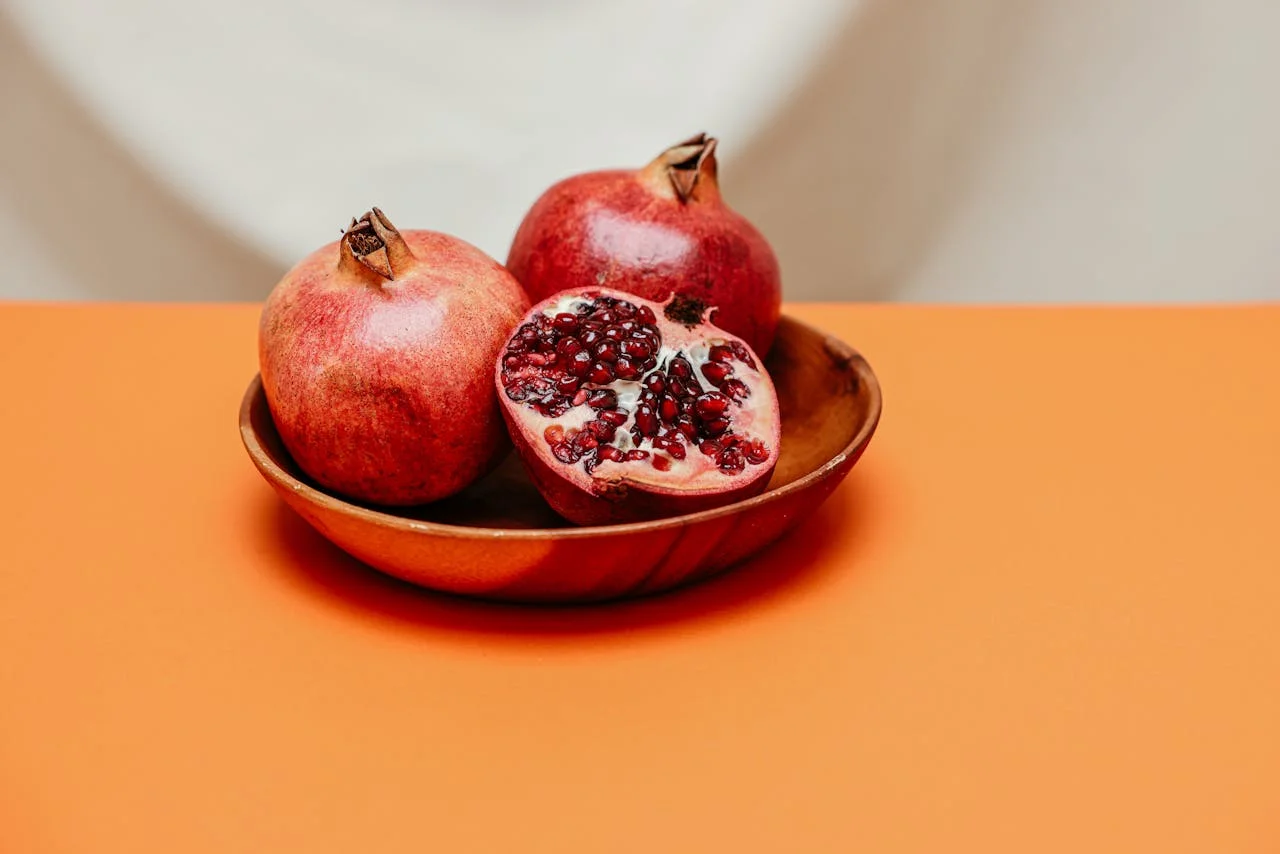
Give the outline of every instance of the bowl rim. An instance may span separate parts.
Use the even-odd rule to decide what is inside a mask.
[[[379,527],[460,538],[491,540],[558,540],[641,533],[662,528],[687,526],[733,515],[780,500],[822,481],[848,458],[868,443],[878,424],[882,409],[882,393],[878,379],[867,360],[855,349],[838,338],[799,320],[784,315],[780,323],[794,325],[822,338],[828,353],[837,361],[849,364],[868,394],[868,414],[851,440],[829,460],[813,471],[776,489],[770,489],[756,496],[709,510],[645,521],[604,525],[557,528],[484,528],[413,519],[351,503],[300,480],[278,465],[266,451],[252,423],[251,413],[257,397],[265,395],[260,373],[255,374],[242,399],[239,414],[239,425],[242,442],[256,467],[273,484],[286,488],[306,501]]]

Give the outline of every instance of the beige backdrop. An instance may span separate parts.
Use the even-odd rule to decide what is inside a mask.
[[[1280,115],[1275,96],[1280,57],[1273,49],[1280,26],[1280,4],[1269,0],[950,0],[872,0],[856,11],[786,106],[757,138],[738,143],[723,168],[727,195],[773,240],[782,260],[790,299],[1014,300],[1020,301],[1280,298],[1280,229],[1272,200],[1280,196]],[[263,257],[203,220],[95,123],[34,53],[16,26],[0,11],[0,246],[7,261],[0,296],[33,298],[260,299],[289,259]]]

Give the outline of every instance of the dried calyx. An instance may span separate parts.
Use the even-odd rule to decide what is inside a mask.
[[[370,271],[387,280],[393,280],[405,274],[416,260],[400,233],[380,209],[375,207],[357,219],[353,219],[351,225],[345,230],[341,243],[340,265],[355,265],[359,268]]]
[[[657,160],[664,166],[666,174],[679,200],[683,203],[688,202],[702,183],[715,184],[717,167],[715,156],[717,139],[701,133],[664,151]]]

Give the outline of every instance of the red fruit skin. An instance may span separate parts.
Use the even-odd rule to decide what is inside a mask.
[[[322,247],[295,266],[269,296],[261,316],[259,340],[260,367],[268,403],[283,442],[300,467],[323,486],[345,496],[373,504],[407,506],[428,502],[456,493],[491,469],[511,447],[492,388],[492,363],[528,304],[527,297],[509,272],[479,249],[450,236],[430,231],[400,232],[421,263],[408,275],[391,282],[370,274],[367,281],[351,281],[338,273],[339,241]]]
[[[751,223],[724,203],[712,180],[700,180],[698,196],[682,204],[663,176],[646,169],[591,172],[557,182],[536,201],[516,232],[506,265],[535,303],[562,290],[608,287],[662,303],[674,292],[693,297],[717,308],[711,319],[720,328],[743,339],[757,353],[765,355],[772,343],[781,311],[781,282],[778,261],[764,237]]]

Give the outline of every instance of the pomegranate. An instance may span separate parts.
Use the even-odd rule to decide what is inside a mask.
[[[380,505],[415,505],[456,493],[490,469],[511,448],[490,383],[493,362],[529,303],[520,286],[500,264],[470,244],[448,235],[422,230],[399,232],[376,207],[353,223],[336,244],[329,244],[299,262],[274,288],[261,313],[259,333],[260,368],[268,404],[283,443],[300,467],[319,484],[349,498]]]
[[[679,294],[661,304],[612,290],[594,288],[564,292],[538,304],[526,315],[497,360],[496,381],[504,415],[517,449],[539,490],[558,513],[579,525],[632,521],[699,511],[758,494],[765,488],[776,463],[780,442],[779,408],[773,384],[750,346],[708,322],[706,305]]]
[[[718,184],[714,139],[702,134],[668,149],[642,169],[583,173],[555,184],[536,201],[517,230],[506,264],[535,302],[562,290],[606,286],[661,303],[673,293],[697,300],[716,309],[711,319],[724,330],[743,339],[757,354],[768,355],[780,314],[781,290],[779,267],[771,247],[757,229],[723,201]]]

